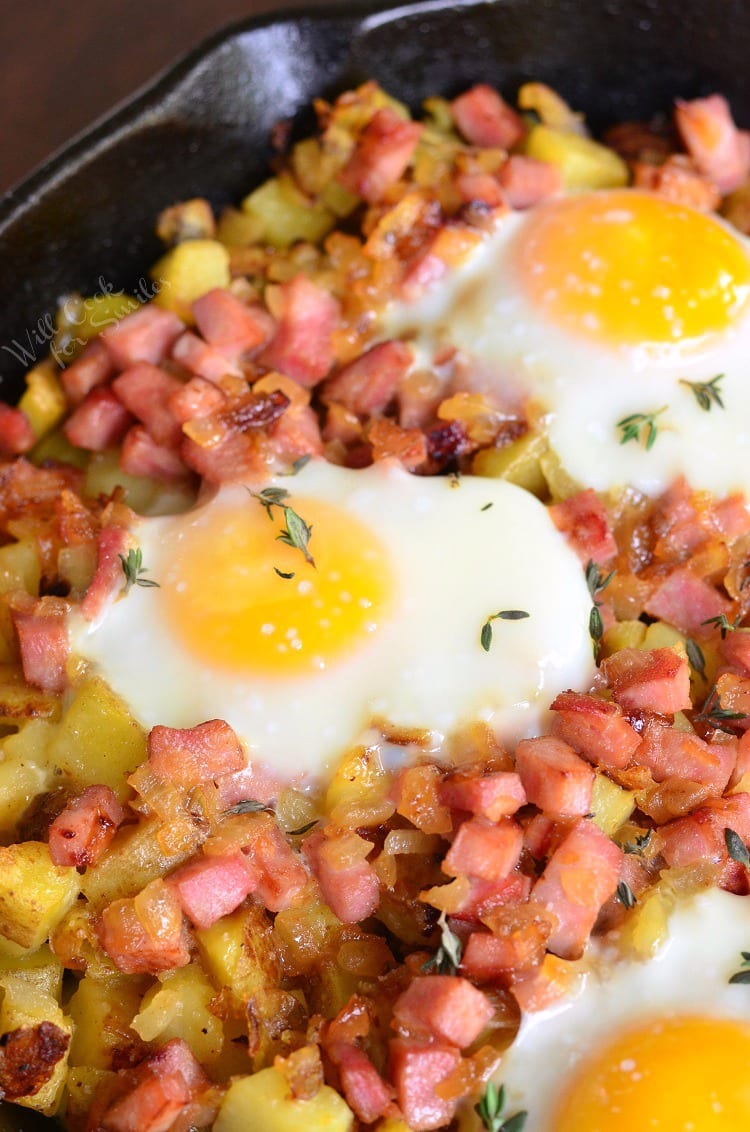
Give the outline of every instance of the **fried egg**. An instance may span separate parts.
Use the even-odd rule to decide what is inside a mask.
[[[465,264],[416,302],[392,301],[380,327],[384,335],[412,336],[426,361],[455,346],[470,385],[519,400],[532,400],[544,415],[550,442],[568,473],[585,486],[604,491],[630,484],[650,494],[663,490],[681,473],[695,487],[722,494],[737,490],[750,491],[750,242],[720,219],[641,191],[624,189],[553,199],[523,213],[509,214]]]
[[[536,498],[501,481],[414,477],[387,461],[365,470],[348,471],[319,459],[297,474],[254,486],[228,485],[187,515],[142,519],[133,531],[152,587],[134,586],[111,607],[98,626],[73,626],[73,650],[93,664],[144,725],[190,726],[211,717],[225,718],[243,739],[251,756],[289,776],[325,774],[373,720],[433,732],[436,742],[465,722],[484,720],[509,739],[532,733],[555,694],[566,687],[587,685],[594,671],[588,624],[590,601],[580,564]]]
[[[579,993],[560,1007],[525,1016],[516,1041],[504,1057],[497,1079],[505,1085],[508,1113],[527,1110],[524,1132],[631,1132],[635,1128],[658,1132],[737,1132],[750,1126],[750,987],[729,983],[750,943],[750,900],[714,888],[679,902],[670,919],[668,941],[656,958],[642,962],[614,959],[601,944],[597,955],[593,944]]]

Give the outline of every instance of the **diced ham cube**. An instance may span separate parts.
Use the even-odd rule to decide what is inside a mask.
[[[622,649],[603,661],[601,667],[612,690],[616,702],[626,710],[649,711],[669,715],[691,708],[690,687],[690,670],[687,660],[670,647],[649,650],[632,649]]]
[[[63,692],[68,684],[66,668],[70,648],[67,626],[68,605],[64,600],[51,596],[36,599],[19,592],[11,601],[11,618],[18,637],[23,673],[27,683],[44,691],[59,694]]]
[[[528,900],[532,883],[530,878],[518,872],[514,872],[499,881],[490,881],[475,879],[470,881],[467,895],[451,913],[453,918],[465,922],[477,924],[487,914],[495,908],[514,903],[523,903]]]
[[[528,800],[544,811],[558,816],[582,816],[590,811],[595,772],[592,767],[587,763],[563,740],[550,736],[545,736],[520,741],[515,754],[517,771],[520,777]]]
[[[725,663],[736,671],[739,675],[750,677],[750,630],[744,629],[740,629],[726,634],[725,638],[719,645],[720,654]]]
[[[176,729],[158,725],[151,730],[149,737],[149,762],[152,770],[160,777],[180,786],[191,787],[203,782],[207,782],[243,768],[246,760],[237,735],[227,723],[221,720],[211,720],[188,729]]]
[[[161,879],[147,885],[136,897],[117,900],[105,907],[102,913],[99,933],[102,946],[121,972],[127,974],[147,973],[152,974],[187,965],[190,961],[190,952],[180,904],[175,891]]]
[[[122,440],[133,421],[133,417],[109,386],[97,386],[88,393],[83,401],[73,412],[63,426],[63,431],[70,443],[77,447],[92,451],[103,451],[118,444]]]
[[[491,822],[497,822],[502,816],[510,816],[527,803],[527,799],[519,774],[509,771],[496,771],[477,776],[462,776],[458,774],[447,778],[440,784],[439,793],[441,801],[452,809],[464,810],[485,818]]]
[[[112,789],[104,785],[93,785],[86,788],[81,795],[70,801],[50,826],[48,838],[50,856],[54,865],[81,868],[96,864],[108,847],[124,817],[124,812]]]
[[[504,205],[506,198],[496,177],[488,173],[475,172],[459,174],[456,178],[455,186],[463,201],[471,205],[479,204],[493,210],[500,208]]]
[[[495,1011],[488,998],[465,978],[452,975],[427,975],[415,977],[396,1001],[393,1010],[395,1021],[400,1029],[412,1037],[434,1038],[462,1048],[470,1046],[490,1022]]]
[[[620,769],[627,766],[640,742],[640,737],[625,717],[619,705],[592,695],[568,691],[559,694],[550,706],[555,714],[552,726],[553,732],[572,746],[576,751],[595,765],[602,765]]]
[[[337,917],[344,923],[356,923],[374,914],[379,902],[379,881],[373,866],[362,857],[351,862],[340,860],[336,839],[327,839],[321,831],[317,831],[303,841],[303,851],[319,884],[325,901]],[[363,846],[371,847],[371,843],[363,841]]]
[[[245,867],[251,877],[256,895],[268,910],[276,914],[299,903],[309,884],[309,877],[297,853],[292,849],[275,821],[270,818],[267,822],[255,822],[255,834],[245,849]]]
[[[644,603],[644,609],[650,616],[664,621],[685,633],[705,632],[704,622],[730,611],[731,603],[708,581],[697,576],[687,566],[680,566],[671,571]]]
[[[580,957],[602,906],[615,891],[619,880],[623,851],[593,823],[581,818],[551,856],[541,877],[533,887],[530,902],[539,905],[557,916],[557,926],[548,939],[547,948],[560,958],[573,959]]]
[[[497,916],[488,916],[488,922],[492,922],[492,932],[476,931],[471,933],[465,943],[460,969],[473,980],[484,982],[498,981],[507,983],[511,974],[514,980],[522,973],[528,973],[542,963],[553,922],[551,915],[543,912],[535,904],[517,907],[509,907],[507,917]]]
[[[130,540],[128,533],[124,528],[113,526],[103,528],[99,535],[97,547],[97,565],[91,582],[80,604],[80,611],[85,619],[90,622],[97,621],[122,589],[125,581],[121,556],[127,557]]]
[[[384,412],[394,397],[402,380],[413,362],[413,351],[407,344],[399,341],[386,341],[373,346],[326,381],[321,393],[324,403],[337,402],[362,417]]]
[[[505,198],[510,207],[517,210],[524,210],[561,191],[563,186],[562,172],[558,166],[523,155],[511,155],[503,164],[497,174],[499,183]]]
[[[470,144],[481,147],[496,147],[510,150],[525,134],[525,126],[522,117],[502,99],[496,90],[485,84],[478,84],[454,100],[451,105],[451,109],[454,121],[459,131]]]
[[[333,1042],[328,1045],[327,1052],[338,1070],[341,1081],[341,1088],[347,1102],[357,1118],[365,1124],[373,1124],[379,1117],[387,1115],[392,1106],[392,1091],[375,1068],[370,1059],[361,1049],[352,1042]]]
[[[190,474],[177,449],[160,444],[153,439],[145,427],[141,425],[135,425],[128,430],[123,440],[119,463],[122,470],[129,475],[171,482],[185,479]]]
[[[674,203],[709,212],[718,208],[721,200],[721,196],[714,182],[703,174],[696,168],[691,159],[679,154],[670,156],[662,165],[655,165],[648,162],[637,161],[633,168],[633,188],[642,189],[652,192]]]
[[[274,326],[272,318],[260,304],[249,305],[243,302],[230,291],[222,288],[214,288],[193,302],[192,310],[198,329],[203,337],[209,344],[227,352],[230,357],[256,348],[270,337]]]
[[[271,369],[275,369],[297,381],[305,387],[312,387],[329,373],[334,361],[332,336],[339,323],[340,307],[336,299],[301,273],[279,287],[281,309],[278,327],[273,337],[260,356],[260,363]]]
[[[180,389],[170,396],[168,404],[171,412],[181,424],[185,422],[196,418],[208,416],[222,408],[226,401],[226,395],[211,381],[199,376],[194,376],[185,383],[181,385]]]
[[[617,554],[617,546],[606,509],[594,491],[588,488],[559,503],[551,505],[549,509],[550,516],[556,527],[565,535],[581,561],[585,565],[590,561],[603,566]]]
[[[181,427],[168,405],[170,397],[181,389],[183,383],[159,367],[146,363],[138,363],[122,372],[113,382],[112,388],[121,402],[146,428],[153,440],[164,446],[175,447],[181,438]]]
[[[182,321],[173,312],[165,310],[152,303],[139,308],[102,332],[100,338],[108,350],[116,368],[122,370],[142,360],[157,365],[167,356],[172,345],[184,328]]]
[[[642,740],[633,757],[634,764],[648,767],[655,781],[661,782],[670,777],[685,779],[711,786],[718,795],[726,788],[736,760],[736,747],[731,743],[706,743],[696,735],[667,726],[655,718],[646,722],[642,734]]]
[[[450,810],[442,803],[439,792],[441,775],[436,765],[427,764],[420,766],[406,767],[397,774],[391,793],[398,813],[419,829],[428,834],[444,834],[450,832],[453,826]]]
[[[689,101],[676,100],[675,121],[685,146],[699,169],[712,179],[721,193],[726,194],[735,190],[746,180],[750,171],[750,139],[746,132],[738,130],[733,120],[728,102],[720,94],[714,94],[708,97]]]
[[[36,436],[28,419],[23,411],[0,402],[0,455],[12,457],[28,451],[32,448],[36,440]]]
[[[174,1127],[177,1117],[185,1117],[188,1105],[210,1086],[210,1082],[185,1040],[172,1039],[131,1070],[120,1071],[121,1082],[107,1098],[104,1107],[99,1109],[96,1099],[91,1109],[92,1125],[110,1132],[165,1132]]]
[[[242,376],[242,370],[236,358],[231,358],[222,350],[205,342],[197,334],[187,331],[178,338],[172,349],[171,356],[192,373],[214,383],[218,383],[227,375],[238,377]]]
[[[423,125],[404,119],[389,106],[378,109],[358,138],[354,151],[338,176],[338,180],[352,193],[371,203],[380,201],[389,187],[400,179],[408,166],[423,130]]]
[[[443,862],[443,871],[450,876],[459,875],[491,881],[496,881],[508,876],[518,863],[523,843],[523,830],[512,818],[503,818],[496,823],[489,823],[480,818],[472,818],[462,823]]]
[[[291,408],[268,428],[269,451],[274,459],[276,467],[284,472],[303,456],[322,456],[324,451],[317,413],[309,406]]]
[[[60,382],[70,405],[77,406],[94,387],[106,383],[116,370],[110,353],[99,337],[88,342],[83,351],[60,375]]]
[[[183,912],[197,928],[208,928],[219,919],[235,910],[254,889],[254,880],[247,868],[242,852],[230,855],[206,857],[200,857],[189,862],[170,876],[167,881],[175,890]]]
[[[444,1099],[437,1094],[435,1086],[449,1075],[458,1065],[461,1059],[460,1049],[447,1043],[427,1043],[398,1038],[389,1042],[390,1064],[390,1074],[396,1088],[397,1103],[411,1132],[430,1132],[448,1125],[454,1116],[457,1105],[457,1099]]]
[[[718,865],[729,860],[724,833],[727,828],[731,829],[747,844],[750,840],[750,794],[742,792],[727,797],[712,799],[687,816],[676,819],[660,827],[654,834],[654,843],[670,867],[687,867],[701,863]]]

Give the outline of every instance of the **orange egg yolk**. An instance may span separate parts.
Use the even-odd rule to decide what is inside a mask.
[[[550,1132],[631,1132],[635,1129],[651,1132],[737,1132],[750,1128],[750,1026],[737,1021],[688,1017],[656,1021],[632,1030],[601,1049],[576,1074],[551,1125]]]
[[[213,506],[205,510],[170,548],[170,565],[161,583],[166,613],[178,638],[200,662],[238,672],[283,676],[319,671],[363,646],[389,612],[393,595],[393,577],[389,556],[376,536],[356,517],[320,500],[293,497],[286,501],[311,530],[307,549],[315,564],[308,563],[302,550],[278,539],[286,525],[283,507],[273,507],[269,516],[257,500],[248,497],[246,508]]]
[[[727,329],[747,301],[750,290],[750,259],[740,242],[714,218],[642,191],[620,190],[550,201],[530,215],[519,245],[520,272],[523,288],[540,311],[563,328],[595,340],[624,345],[694,342]]]

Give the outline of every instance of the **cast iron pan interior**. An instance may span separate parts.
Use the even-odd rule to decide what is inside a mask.
[[[195,195],[207,196],[216,207],[238,199],[265,174],[270,129],[280,118],[294,118],[299,130],[309,123],[309,100],[372,77],[415,108],[427,93],[452,94],[478,81],[489,81],[511,94],[526,79],[542,79],[556,88],[597,127],[626,118],[645,117],[668,106],[675,94],[690,97],[717,89],[728,95],[740,124],[750,125],[750,12],[740,0],[582,0],[502,0],[460,3],[434,2],[387,9],[359,5],[251,21],[214,37],[125,107],[79,138],[0,203],[0,397],[13,399],[25,368],[8,347],[21,342],[28,348],[60,296],[74,289],[93,294],[104,283],[117,287],[134,287],[160,252],[152,233],[155,215],[169,203]],[[16,1107],[0,1107],[0,1132],[29,1132],[47,1123]]]

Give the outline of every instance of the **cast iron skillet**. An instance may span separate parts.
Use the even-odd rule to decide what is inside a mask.
[[[169,203],[195,195],[207,196],[216,207],[238,199],[265,174],[270,129],[279,119],[290,118],[301,131],[309,121],[309,100],[372,77],[414,107],[428,93],[452,94],[478,81],[492,82],[511,94],[526,79],[542,79],[556,88],[597,127],[626,118],[645,117],[668,106],[675,95],[691,97],[718,89],[729,97],[740,124],[750,125],[750,12],[740,0],[572,0],[497,0],[493,2],[435,0],[401,7],[351,6],[249,21],[211,39],[125,107],[77,139],[0,203],[0,398],[16,397],[25,365],[16,359],[20,344],[41,358],[45,352],[45,318],[53,314],[59,297],[73,289],[92,294],[103,286],[133,288],[160,252],[152,232],[155,215]],[[31,1132],[50,1124],[16,1107],[0,1106],[0,1132]]]

